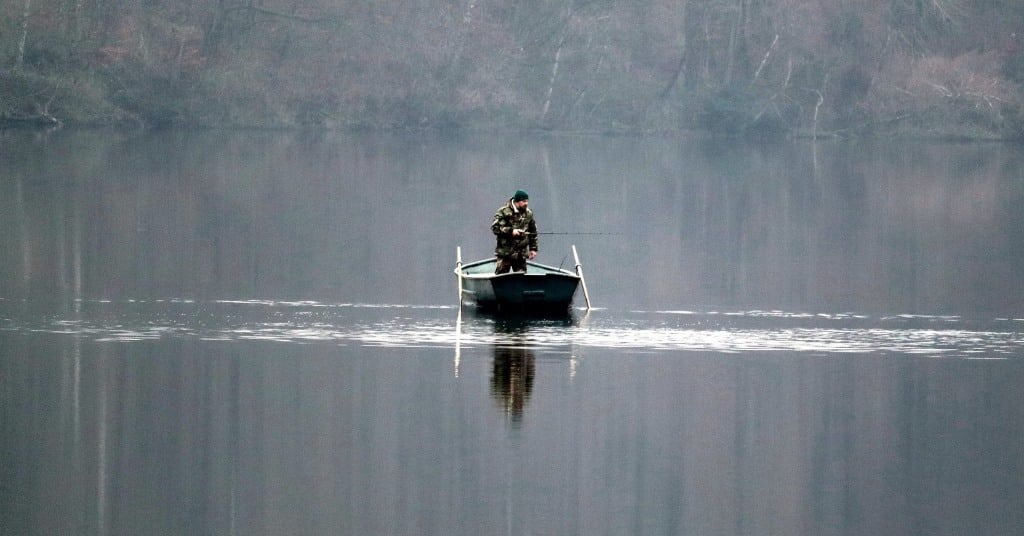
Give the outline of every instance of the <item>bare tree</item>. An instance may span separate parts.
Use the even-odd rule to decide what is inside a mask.
[[[32,0],[24,0],[23,8],[20,21],[19,36],[14,67],[17,71],[22,68],[24,63],[30,16],[32,9]]]

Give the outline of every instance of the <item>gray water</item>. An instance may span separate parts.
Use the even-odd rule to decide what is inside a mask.
[[[48,134],[0,131],[0,534],[385,534],[1004,535],[1024,532],[1024,240],[1024,150],[993,144],[793,142],[765,145],[678,138],[385,135],[196,132],[132,133],[58,131]],[[494,243],[488,229],[494,211],[517,188],[527,189],[542,232],[573,233],[542,236],[540,262],[572,268],[572,245],[577,246],[594,309],[584,310],[582,295],[567,318],[486,317],[457,306],[456,247],[469,261],[489,256]]]

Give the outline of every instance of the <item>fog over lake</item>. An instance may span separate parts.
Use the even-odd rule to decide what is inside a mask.
[[[941,534],[1005,535],[1024,531],[1024,295],[1024,149],[1015,145],[803,140],[756,144],[709,138],[182,131],[143,133],[61,130],[53,132],[0,131],[0,528],[10,534]],[[495,211],[519,188],[527,190],[542,233],[538,262],[573,269],[572,245],[579,250],[593,309],[579,295],[565,318],[493,317],[458,307],[455,249],[468,261],[490,257],[495,244],[489,228]]]

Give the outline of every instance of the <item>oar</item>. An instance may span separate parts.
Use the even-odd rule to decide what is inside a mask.
[[[581,264],[577,252],[576,247],[573,243],[572,250],[574,257],[576,267],[577,275],[579,276],[580,280],[583,290],[584,296],[588,312],[591,308],[591,305],[587,288],[583,274]]]
[[[460,298],[460,306],[457,315],[456,323],[455,342],[454,372],[454,376],[458,378],[460,373],[461,351],[462,318],[462,314],[461,297]]]
[[[461,246],[457,246],[457,255],[456,272],[458,276],[458,297],[459,309],[461,312],[462,305],[463,283],[462,263]]]

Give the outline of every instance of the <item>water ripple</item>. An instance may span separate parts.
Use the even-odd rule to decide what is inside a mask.
[[[90,301],[70,313],[35,316],[0,310],[0,331],[10,333],[67,335],[104,343],[122,343],[173,338],[194,338],[206,341],[267,341],[283,343],[350,345],[372,347],[441,347],[454,348],[527,347],[538,351],[568,352],[586,348],[616,349],[628,353],[690,351],[738,354],[757,352],[788,352],[812,354],[889,354],[970,359],[1005,359],[1024,356],[1024,338],[1020,319],[1000,318],[981,321],[955,317],[894,314],[874,317],[852,313],[794,313],[782,311],[695,312],[683,310],[607,312],[557,319],[506,319],[462,314],[453,307],[376,304],[325,304],[311,301],[227,300],[204,303],[184,300],[114,302]]]

